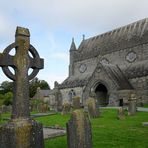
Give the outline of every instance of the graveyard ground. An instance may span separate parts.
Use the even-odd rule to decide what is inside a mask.
[[[101,112],[101,118],[91,119],[93,138],[93,147],[96,148],[132,148],[130,147],[139,148],[147,148],[148,146],[148,127],[144,126],[142,126],[142,122],[144,122],[148,121],[148,112],[137,112],[136,116],[126,116],[126,120],[117,120],[117,110],[115,109],[102,109]],[[57,115],[53,115],[41,117],[36,118],[37,121],[42,122],[44,126],[55,126],[66,127],[65,124],[69,119],[71,114],[67,115],[55,114]],[[62,136],[64,137],[60,137],[48,140],[45,140],[45,148],[65,148],[67,147],[66,140],[66,136]],[[3,117],[9,117],[10,114],[4,114]],[[0,123],[1,123],[5,122],[1,120]]]
[[[148,104],[144,104],[143,106],[144,108],[148,108]]]

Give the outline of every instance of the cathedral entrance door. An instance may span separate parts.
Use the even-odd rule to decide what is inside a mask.
[[[108,90],[107,89],[105,85],[100,83],[99,83],[96,88],[95,90],[96,96],[97,99],[100,106],[107,106],[109,102]]]

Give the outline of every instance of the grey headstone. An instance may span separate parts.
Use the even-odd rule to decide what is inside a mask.
[[[117,119],[121,120],[125,119],[125,111],[123,107],[120,107],[118,110],[117,115]]]
[[[73,99],[73,109],[80,109],[81,107],[80,101],[80,97],[78,96],[74,96]]]
[[[135,94],[131,94],[131,96],[129,100],[128,111],[128,115],[135,115],[137,110],[137,106],[136,105],[137,99]]]
[[[84,113],[84,111],[79,109],[77,110],[75,110],[72,114],[71,119],[68,121],[67,126],[67,134],[68,148],[92,148],[92,139],[91,124],[87,113]]]
[[[99,117],[100,113],[99,112],[99,106],[96,101],[97,100],[93,98],[89,98],[87,101],[87,105],[88,111],[90,117],[95,118]]]
[[[71,109],[71,105],[67,102],[64,102],[62,106],[62,115],[66,115],[66,114],[70,113]]]

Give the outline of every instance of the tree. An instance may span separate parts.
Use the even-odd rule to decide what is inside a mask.
[[[49,85],[48,84],[45,80],[40,80],[36,77],[30,81],[29,84],[29,94],[31,98],[35,95],[36,92],[38,87],[40,87],[42,89],[50,89]],[[13,82],[5,81],[3,81],[0,86],[0,94],[3,94],[4,95],[9,92],[13,92]]]
[[[3,104],[7,106],[10,105],[12,105],[13,93],[11,92],[7,92],[4,96],[4,100]]]
[[[7,93],[8,92],[12,92],[13,90],[13,82],[5,81],[3,81],[0,86],[0,93],[3,94]]]
[[[4,99],[4,95],[2,94],[0,94],[0,106],[3,105]]]
[[[41,88],[39,89],[50,89],[49,85],[48,84],[45,80],[39,80],[36,76],[34,79],[30,81],[29,86],[30,98],[31,98],[36,94],[38,86],[39,87]]]

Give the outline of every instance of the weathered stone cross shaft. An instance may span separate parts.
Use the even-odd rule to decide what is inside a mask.
[[[0,55],[0,67],[1,65],[3,71],[6,75],[8,77],[12,80],[14,81],[14,94],[12,110],[12,119],[21,118],[28,118],[29,116],[29,80],[30,80],[36,76],[39,71],[39,70],[43,68],[44,63],[43,59],[40,58],[38,53],[35,48],[31,45],[30,44],[30,35],[29,30],[25,28],[17,27],[15,37],[15,42],[8,46]],[[9,54],[10,52],[13,48],[15,48],[16,54],[13,56]],[[29,75],[28,74],[29,68],[33,68],[33,72]],[[14,70],[14,74],[9,70],[9,66],[13,68]],[[32,58],[29,54],[29,51],[32,55]]]

